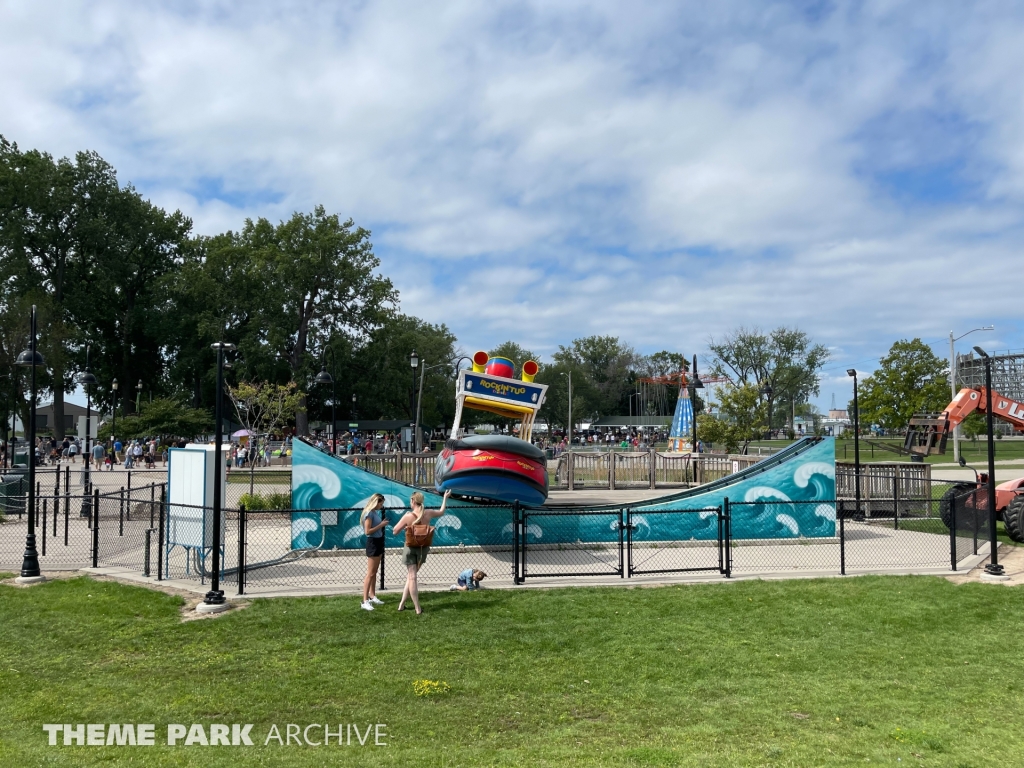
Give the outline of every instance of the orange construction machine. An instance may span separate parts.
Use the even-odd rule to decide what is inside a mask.
[[[993,416],[1011,424],[1016,431],[1024,432],[1024,405],[992,390],[991,397],[985,388],[963,388],[941,414],[919,414],[911,418],[904,446],[909,453],[920,456],[944,454],[948,435],[974,411],[987,413],[990,407]],[[996,512],[1002,517],[1008,536],[1018,542],[1024,542],[1024,477],[996,485]],[[957,484],[948,490],[940,502],[940,513],[947,526],[951,525],[950,514],[954,498],[964,498],[966,506],[980,512],[988,507],[988,498],[983,489],[988,481],[987,473],[976,473],[976,482]]]

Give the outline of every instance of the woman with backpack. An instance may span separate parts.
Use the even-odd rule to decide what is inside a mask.
[[[431,519],[440,517],[444,515],[447,501],[451,491],[447,490],[444,495],[441,506],[438,510],[426,510],[423,505],[424,499],[422,492],[414,492],[410,498],[410,511],[403,515],[393,529],[395,533],[406,532],[404,555],[404,560],[407,567],[407,579],[399,605],[398,610],[403,612],[406,599],[411,596],[417,615],[422,613],[418,597],[418,572],[428,555],[435,529],[430,523]]]

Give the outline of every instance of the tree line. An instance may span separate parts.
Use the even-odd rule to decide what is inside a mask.
[[[39,307],[39,349],[47,363],[38,373],[40,392],[54,401],[54,432],[64,435],[64,396],[74,391],[87,363],[99,382],[92,393],[93,401],[137,430],[168,422],[199,428],[216,398],[214,341],[227,341],[238,348],[226,377],[233,387],[249,381],[296,388],[294,423],[298,434],[308,433],[310,421],[329,421],[332,395],[338,420],[414,418],[418,372],[410,366],[410,352],[417,350],[423,369],[422,423],[430,427],[452,424],[455,378],[463,350],[449,327],[401,313],[398,292],[382,270],[368,230],[319,206],[275,224],[267,219],[246,220],[241,228],[210,236],[196,234],[186,213],[165,211],[119,180],[114,168],[94,151],[58,159],[43,151],[24,150],[0,136],[0,363],[10,374],[0,377],[0,413],[5,437],[13,411],[27,421],[26,381],[12,364],[27,344],[29,305]],[[576,422],[629,412],[638,380],[670,376],[690,367],[685,355],[667,350],[644,356],[615,336],[589,336],[559,347],[536,378],[550,387],[540,418],[564,430],[569,409],[569,377]],[[714,372],[728,373],[738,387],[753,387],[768,410],[785,408],[793,412],[817,391],[817,373],[828,354],[797,329],[739,330],[720,340],[709,340]],[[511,358],[519,366],[538,355],[510,340],[488,351]],[[679,387],[667,383],[666,394],[670,413]],[[333,386],[314,382],[321,369],[331,374]]]

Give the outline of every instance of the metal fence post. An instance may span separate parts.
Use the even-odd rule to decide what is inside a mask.
[[[627,509],[624,516],[623,509],[619,508],[618,533],[619,567],[620,578],[625,578],[627,573],[631,576],[632,571],[631,552],[631,538],[627,556],[628,562],[624,564],[624,551],[623,530],[624,524],[628,526],[627,531],[627,536],[631,530],[631,510]]]
[[[841,575],[846,575],[845,546],[845,509],[837,500],[836,504],[839,527],[840,551],[840,569]]]
[[[516,586],[520,584],[519,573],[519,559],[520,555],[519,548],[519,513],[520,509],[518,500],[514,500],[512,507],[512,522],[513,572],[513,582]]]
[[[384,546],[381,558],[379,570],[379,585],[378,589],[382,591],[386,590],[385,581],[386,542],[386,530],[382,531],[384,539]],[[384,513],[382,509],[382,516]]]
[[[95,488],[93,499],[93,532],[92,563],[93,568],[98,567],[99,531],[99,521],[100,517],[99,502],[99,491]]]
[[[723,499],[725,542],[725,578],[732,578],[732,523],[730,502],[727,496]]]
[[[155,487],[155,483],[151,483],[150,490],[150,527],[152,528],[154,525],[154,515]]]
[[[64,513],[64,545],[68,547],[69,535],[69,521],[70,495],[65,496]]]
[[[151,542],[153,530],[152,528],[145,530],[145,544],[144,567],[143,575],[147,577],[151,576]]]
[[[45,497],[42,502],[42,541],[41,556],[46,556],[47,532],[48,525],[47,512],[47,500]]]
[[[954,494],[950,499],[950,548],[951,568],[952,572],[957,570],[956,533],[956,529],[957,525],[956,516],[957,499]],[[975,511],[975,526],[977,516]]]
[[[164,572],[164,549],[165,527],[164,504],[166,496],[166,490],[164,486],[161,486],[161,498],[158,516],[157,572],[157,580],[163,580]]]
[[[123,536],[125,511],[125,489],[123,485],[120,490],[120,503],[119,526],[119,536]]]
[[[239,502],[238,527],[238,554],[237,577],[237,595],[244,595],[245,567],[246,510],[244,502]],[[382,558],[382,567],[383,565],[383,556]]]
[[[57,529],[60,506],[60,500],[59,489],[54,493],[53,518],[53,527],[52,534],[53,538],[57,538]]]
[[[522,513],[520,520],[520,537],[521,553],[520,566],[521,570],[520,577],[520,584],[524,583],[527,573],[527,555],[528,545],[527,532],[526,528],[528,523],[528,513]]]
[[[898,509],[899,507],[899,471],[898,467],[894,469],[893,484],[894,517],[894,531],[899,529],[898,523],[899,519]]]

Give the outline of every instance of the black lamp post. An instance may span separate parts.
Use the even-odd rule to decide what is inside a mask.
[[[86,362],[85,371],[78,382],[85,388],[87,396],[87,413],[85,427],[84,457],[85,461],[83,483],[84,489],[80,517],[91,517],[92,505],[90,467],[91,459],[90,437],[91,433],[91,388],[98,383],[96,376],[91,372],[90,361],[90,345],[86,346]]]
[[[119,386],[118,381],[115,377],[112,381],[113,402],[112,415],[111,446],[111,450],[113,450],[116,439],[116,414],[118,402],[118,390]],[[115,452],[113,458],[116,462],[117,456]],[[110,468],[113,469],[113,462]]]
[[[984,350],[975,345],[974,350],[983,358],[985,370],[986,402],[987,439],[988,449],[988,478],[987,487],[990,533],[990,561],[985,570],[986,574],[993,576],[1004,576],[1004,567],[998,563],[998,544],[996,526],[997,520],[995,483],[993,410],[991,372],[991,358]]]
[[[697,453],[697,421],[696,398],[696,390],[705,386],[699,378],[697,371],[697,359],[695,354],[693,357],[693,375],[689,385],[691,403],[691,407],[693,412],[692,421],[692,453]]]
[[[222,509],[222,498],[221,479],[224,469],[222,455],[223,427],[222,405],[223,397],[223,373],[225,366],[224,354],[235,349],[235,345],[218,341],[210,346],[217,354],[217,374],[215,408],[215,454],[212,523],[212,564],[211,587],[196,610],[202,613],[214,613],[226,610],[227,605],[219,583],[220,573],[220,533]]]
[[[137,384],[136,413],[138,413],[140,409],[140,403],[141,393],[143,389],[143,381],[140,379]]]
[[[857,373],[856,369],[848,369],[847,373],[854,379],[853,389],[855,456],[855,500],[856,514],[860,514],[861,496],[861,472],[859,452],[859,415],[858,382]]]
[[[15,365],[31,367],[30,402],[30,412],[28,430],[28,476],[27,515],[28,525],[26,539],[26,544],[20,576],[15,580],[21,583],[36,583],[46,580],[41,574],[36,546],[35,523],[35,451],[36,403],[36,368],[44,365],[44,360],[36,350],[36,306],[32,304],[30,324],[30,345],[28,349],[20,353]]]
[[[334,368],[334,358],[332,348],[328,346],[325,350],[322,362],[322,369],[315,378],[315,383],[320,384],[330,384],[332,388],[331,409],[332,418],[331,441],[331,454],[336,453],[336,385],[335,378],[326,369],[326,358],[329,351],[332,356],[332,372]]]
[[[410,363],[412,374],[412,388],[410,392],[410,413],[415,419],[416,397],[416,380],[420,359],[415,349],[411,352],[410,359]],[[415,445],[416,436],[413,434],[413,445]]]
[[[356,408],[357,402],[357,397],[354,392],[351,397],[351,413],[350,417],[353,422],[355,422],[357,418],[357,412]]]
[[[769,385],[765,385],[760,390],[761,394],[765,396],[768,408],[767,413],[767,439],[771,440],[772,414],[772,402],[773,388]]]

